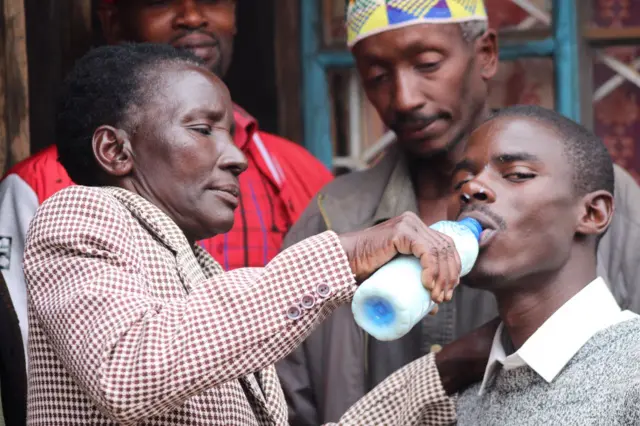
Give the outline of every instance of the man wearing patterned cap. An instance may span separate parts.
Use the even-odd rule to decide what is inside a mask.
[[[322,189],[285,238],[285,247],[330,228],[337,232],[349,232],[382,222],[402,212],[413,211],[427,224],[455,215],[457,206],[450,202],[453,189],[451,173],[465,149],[467,135],[489,116],[488,83],[498,70],[497,34],[488,28],[486,11],[482,0],[349,0],[347,15],[348,44],[353,54],[366,94],[384,122],[397,135],[397,142],[376,165],[367,170],[342,176]],[[291,355],[277,366],[289,405],[292,425],[316,424],[336,419],[355,401],[390,374],[418,357],[433,352],[496,315],[495,301],[489,293],[459,285],[456,289],[451,303],[441,304],[437,315],[426,318],[402,339],[390,342],[376,341],[356,326],[349,305],[340,308]],[[616,212],[611,227],[598,246],[598,274],[606,278],[617,301],[624,308],[640,312],[640,226],[635,218],[640,217],[640,191],[631,176],[616,166]]]

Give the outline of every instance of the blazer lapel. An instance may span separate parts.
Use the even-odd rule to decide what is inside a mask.
[[[146,228],[171,250],[175,253],[177,268],[185,289],[189,292],[207,279],[224,272],[220,265],[215,261],[211,255],[199,246],[191,247],[183,233],[173,221],[157,207],[141,197],[127,190],[112,187],[106,189],[122,203],[141,223]],[[242,386],[247,396],[252,402],[260,417],[272,419],[263,390],[255,375],[252,374],[239,379]],[[271,382],[267,381],[268,387],[272,386]]]
[[[265,396],[266,403],[269,413],[277,413],[284,400],[284,396],[275,368],[271,366],[258,373],[258,379]]]
[[[121,188],[110,187],[105,189],[121,202],[148,231],[154,235],[175,254],[177,269],[185,290],[189,293],[200,282],[204,281],[205,276],[197,261],[193,251],[184,234],[173,220],[153,204],[136,194]]]

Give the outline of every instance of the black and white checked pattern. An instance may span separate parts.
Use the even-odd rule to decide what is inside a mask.
[[[222,274],[222,269],[202,248],[191,249],[179,228],[156,207],[135,194],[121,189],[73,187],[62,190],[41,205],[31,225],[25,255],[25,274],[28,282],[30,319],[28,417],[29,425],[110,425],[114,424],[177,425],[286,425],[286,404],[272,364],[293,350],[310,332],[312,327],[343,303],[350,301],[356,288],[348,262],[335,234],[326,232],[282,252],[265,268],[241,269]],[[290,306],[299,306],[302,313],[296,320],[286,316]],[[311,308],[300,307],[302,298],[316,300]]]

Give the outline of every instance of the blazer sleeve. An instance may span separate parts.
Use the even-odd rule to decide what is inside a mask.
[[[327,232],[301,242],[282,252],[264,268],[235,270],[206,280],[183,297],[174,299],[161,298],[149,291],[150,276],[143,266],[144,251],[131,235],[132,226],[139,226],[117,201],[103,192],[79,187],[60,192],[43,204],[36,215],[29,233],[24,265],[28,286],[30,308],[60,361],[99,408],[117,422],[130,423],[168,412],[180,406],[189,398],[215,386],[265,368],[288,354],[311,332],[312,328],[339,306],[352,298],[356,285],[345,254],[335,233]],[[306,308],[300,304],[304,296]]]
[[[297,426],[316,425],[320,424],[320,415],[312,383],[307,353],[309,349],[306,339],[285,358],[276,364],[276,368],[286,401],[288,406],[289,420],[291,426]],[[327,228],[319,209],[318,198],[322,196],[318,194],[312,200],[302,215],[287,234],[283,243],[283,251],[308,238],[326,232]]]
[[[339,421],[339,426],[374,425],[401,426],[418,424],[432,426],[450,425],[455,423],[456,419],[454,398],[449,397],[442,386],[439,374],[435,363],[435,354],[431,353],[407,365],[390,376],[382,382],[347,411]]]

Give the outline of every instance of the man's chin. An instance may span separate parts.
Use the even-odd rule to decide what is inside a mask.
[[[455,148],[461,139],[460,135],[450,136],[451,132],[447,131],[444,134],[426,138],[418,139],[398,139],[398,144],[407,152],[421,159],[427,159],[445,156]]]
[[[503,274],[496,271],[490,271],[480,265],[476,265],[467,276],[461,278],[461,283],[466,286],[471,288],[490,291],[498,289],[505,280],[505,278]]]
[[[447,143],[440,140],[399,140],[399,145],[406,151],[422,159],[425,159],[442,156],[448,152],[448,148]]]

